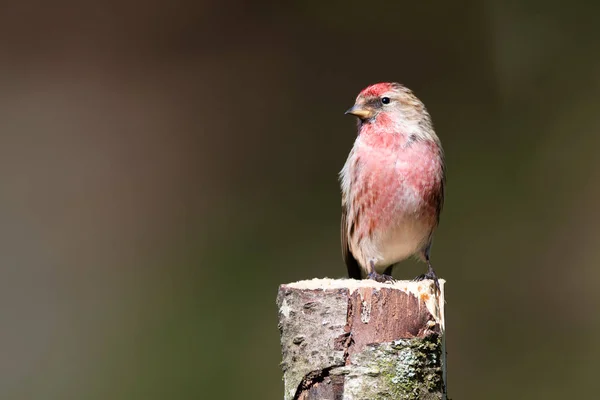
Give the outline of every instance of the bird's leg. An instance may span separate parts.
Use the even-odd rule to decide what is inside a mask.
[[[430,261],[428,252],[424,254],[425,259],[428,265],[428,269],[427,273],[418,276],[413,280],[416,281],[421,281],[427,279],[433,280],[436,288],[436,290],[439,294],[440,288],[439,284],[438,277],[433,268]]]
[[[370,260],[368,266],[369,264],[369,268],[367,277],[372,280],[383,283],[394,283],[395,279],[390,275],[385,274],[380,274],[376,272],[374,262],[373,260]],[[389,271],[391,274],[391,269],[386,269],[385,273]]]

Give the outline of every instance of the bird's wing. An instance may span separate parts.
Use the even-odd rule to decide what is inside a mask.
[[[342,252],[343,258],[347,267],[348,274],[349,278],[356,279],[361,279],[361,268],[357,261],[354,257],[349,247],[348,238],[347,213],[347,208],[346,204],[342,204],[341,231],[341,238]]]
[[[445,155],[440,145],[440,149],[441,167],[441,176],[442,174],[440,188],[437,198],[437,205],[436,209],[437,215],[437,221],[438,225],[440,216],[444,203],[445,197],[446,177]]]

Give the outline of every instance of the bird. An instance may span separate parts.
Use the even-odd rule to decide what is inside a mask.
[[[432,279],[439,292],[438,277],[430,262],[430,253],[434,232],[437,228],[444,201],[446,174],[444,154],[440,140],[434,130],[430,115],[422,102],[407,87],[395,82],[383,82],[368,86],[359,93],[354,105],[344,113],[357,117],[358,133],[348,157],[339,175],[342,196],[341,235],[342,253],[350,279],[370,279],[380,282],[393,282],[392,269],[398,263],[414,255],[427,264],[427,273],[417,276],[414,280]]]

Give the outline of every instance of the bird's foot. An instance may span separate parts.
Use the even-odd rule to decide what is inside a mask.
[[[413,279],[413,281],[420,281],[428,279],[434,281],[435,287],[437,292],[440,293],[440,288],[439,284],[438,277],[430,264],[427,273],[418,276]]]
[[[384,274],[380,274],[376,272],[370,272],[367,277],[372,280],[382,283],[389,283],[391,284],[395,282],[395,280],[392,276]]]

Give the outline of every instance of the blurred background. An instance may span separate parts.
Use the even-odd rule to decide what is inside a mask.
[[[511,5],[500,0],[445,2],[298,1],[294,2],[196,1],[22,1],[0,2],[0,398],[6,399],[282,399],[276,296],[278,284],[315,277],[344,277],[345,271],[339,248],[340,195],[337,177],[355,138],[355,119],[342,115],[362,88],[377,81],[399,81],[412,88],[427,105],[446,150],[448,169],[447,199],[432,254],[435,269],[447,282],[449,393],[452,399],[595,398],[600,326],[600,242],[600,165],[596,154],[599,143],[600,47],[599,3],[530,0]],[[408,261],[394,271],[397,278],[411,278],[424,271],[424,265]]]

